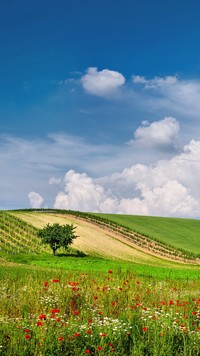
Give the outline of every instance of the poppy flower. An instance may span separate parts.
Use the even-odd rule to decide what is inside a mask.
[[[31,335],[30,334],[26,334],[25,337],[26,339],[30,339],[31,337]]]
[[[101,338],[102,337],[105,337],[107,335],[104,333],[100,333]]]
[[[145,333],[148,329],[147,327],[142,327],[142,329]]]
[[[53,309],[49,311],[53,314],[56,314],[60,312],[60,310],[58,309]]]
[[[85,354],[91,354],[91,352],[88,348],[85,352]]]
[[[39,317],[40,320],[46,320],[46,315],[45,314],[41,314]]]
[[[98,351],[102,351],[104,349],[100,346],[97,347]]]
[[[63,341],[64,339],[64,337],[63,336],[59,336],[58,339],[59,341]]]
[[[57,283],[60,281],[57,279],[53,279],[52,282]]]

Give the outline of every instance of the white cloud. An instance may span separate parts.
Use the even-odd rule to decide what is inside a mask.
[[[176,116],[179,115],[190,120],[193,119],[199,119],[200,105],[200,80],[182,79],[177,76],[155,77],[151,79],[147,79],[143,76],[134,75],[132,78],[133,83],[135,84],[134,88],[137,93],[138,104],[139,104],[141,108],[144,104],[148,111],[152,111],[155,115],[156,112],[168,113],[169,112]],[[142,88],[142,89],[137,85],[139,84]]]
[[[177,147],[177,141],[178,135],[180,128],[178,121],[174,118],[171,117],[167,117],[159,121],[152,122],[151,124],[147,121],[146,121],[142,123],[143,125],[138,128],[137,129],[134,134],[135,139],[139,141],[141,145],[149,146],[153,146],[163,148]]]
[[[29,193],[28,196],[30,203],[31,208],[41,208],[41,206],[44,200],[43,199],[41,195],[36,192],[33,192],[33,191]]]
[[[102,186],[98,184],[90,177],[85,173],[81,174],[71,170],[66,173],[64,181],[65,181],[65,192],[59,192],[55,199],[54,208],[65,209],[77,210],[88,211],[103,211],[104,208],[110,212],[114,207],[113,201],[107,194]]]
[[[177,76],[176,76],[156,77],[152,79],[147,79],[143,76],[136,75],[132,77],[133,83],[138,84],[145,84],[145,87],[148,88],[156,88],[166,86],[173,85],[178,82],[178,80]]]
[[[199,188],[200,174],[200,141],[196,141],[192,140],[184,149],[182,153],[176,155],[171,159],[158,161],[152,165],[137,164],[125,169],[121,172],[113,174],[97,179],[90,177],[86,173],[81,174],[74,171],[69,171],[65,177],[65,191],[59,193],[56,197],[54,206],[57,208],[62,208],[86,211],[96,211],[110,213],[168,216],[200,218],[200,192]]]
[[[61,183],[61,179],[59,178],[51,177],[49,180],[49,184],[52,185],[59,185]]]
[[[92,67],[88,68],[87,73],[81,78],[81,82],[85,91],[96,96],[107,97],[111,96],[116,93],[117,89],[122,86],[125,82],[125,80],[124,76],[120,73],[119,72],[106,69],[101,70],[103,71],[98,71],[96,67]]]
[[[195,217],[199,216],[200,210],[199,203],[195,199],[190,193],[190,190],[185,187],[177,181],[169,181],[161,186],[156,186],[151,189],[147,185],[138,183],[138,188],[140,191],[140,197],[131,199],[121,199],[119,206],[119,212],[126,214],[153,215],[166,216],[186,217],[191,216]]]

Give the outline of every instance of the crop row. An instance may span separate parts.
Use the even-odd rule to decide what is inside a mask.
[[[35,252],[37,253],[42,250],[40,243],[40,241],[37,236],[37,229],[31,225],[26,223],[15,217],[5,212],[0,212],[0,249],[6,252],[18,253],[19,252]]]
[[[98,225],[107,230],[113,231],[115,233],[124,237],[131,242],[135,244],[139,248],[147,250],[151,253],[156,254],[169,259],[177,261],[181,261],[189,263],[199,263],[200,259],[200,255],[194,254],[184,250],[175,248],[156,239],[152,237],[146,235],[115,222],[103,217],[101,217],[95,214],[77,211],[68,210],[48,209],[28,209],[24,210],[19,211],[34,212],[56,213],[63,214],[72,215],[76,217],[93,223]]]

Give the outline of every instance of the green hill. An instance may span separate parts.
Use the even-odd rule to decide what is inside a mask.
[[[122,225],[147,236],[151,238],[172,246],[178,249],[180,249],[196,254],[200,254],[200,220],[177,218],[154,217],[144,216],[121,215],[113,214],[98,214],[96,215],[105,218],[118,224]]]
[[[134,248],[138,246],[138,250],[144,249],[146,253],[155,254],[162,258],[175,260],[184,262],[184,259],[193,258],[199,258],[200,252],[200,237],[199,239],[200,224],[200,220],[184,219],[166,218],[142,216],[123,215],[113,214],[94,214],[75,211],[71,211],[51,209],[29,209],[9,212],[9,215],[25,221],[31,226],[35,226],[35,228],[40,228],[44,226],[48,223],[52,223],[56,221],[62,223],[60,224],[68,223],[67,218],[78,220],[87,221],[91,223],[93,227],[98,226],[105,230],[109,230],[123,237],[126,244],[130,243],[135,244]],[[95,235],[95,230],[93,235]]]

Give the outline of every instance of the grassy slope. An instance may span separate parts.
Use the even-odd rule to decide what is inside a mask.
[[[54,257],[48,254],[34,255],[30,253],[28,254],[7,255],[3,257],[6,259],[0,261],[0,265],[5,268],[8,262],[8,268],[11,268],[13,262],[14,262],[13,269],[15,264],[21,268],[29,267],[38,269],[43,268],[48,270],[53,269],[59,270],[76,271],[78,270],[84,272],[91,271],[95,273],[99,271],[106,271],[111,268],[115,271],[132,271],[138,275],[154,276],[154,277],[163,279],[170,278],[174,279],[181,278],[195,279],[200,277],[200,270],[199,266],[184,265],[173,263],[145,254],[145,259],[141,259],[141,257],[132,261],[133,262],[117,259],[111,259],[102,255],[103,258],[91,254],[88,256],[83,257],[60,255]],[[37,227],[41,227],[50,222],[68,223],[65,216],[46,213],[14,213],[19,217],[24,219]],[[21,262],[23,265],[19,266]]]
[[[74,247],[89,254],[90,255],[102,257],[108,259],[112,259],[128,261],[133,262],[139,264],[172,268],[179,268],[183,267],[182,264],[169,261],[166,260],[135,249],[117,240],[112,238],[109,233],[107,234],[103,231],[100,233],[95,225],[89,229],[85,222],[77,220],[73,216],[69,217],[62,214],[49,213],[41,212],[43,213],[33,212],[15,212],[14,214],[20,218],[32,224],[36,227],[41,228],[48,223],[52,223],[56,222],[61,224],[72,223],[77,227],[77,231],[76,231],[79,236],[75,241]],[[192,267],[188,265],[186,268],[199,268],[197,267]]]
[[[113,214],[95,214],[102,217],[103,217],[127,227],[133,230],[149,236],[174,247],[186,250],[186,251],[198,254],[200,253],[200,220],[173,218],[150,217],[144,216],[118,215]]]
[[[165,266],[179,268],[180,264],[175,263],[157,257],[138,250],[122,242],[115,239],[111,236],[102,230],[98,232],[98,228],[94,225],[93,227],[88,227],[84,221],[76,220],[73,216],[69,217],[62,214],[47,213],[25,212],[16,212],[15,215],[38,228],[42,228],[48,223],[57,223],[62,224],[73,223],[77,228],[76,232],[79,237],[74,241],[73,247],[78,249],[90,255],[94,255],[108,259],[113,259],[124,260],[137,263],[157,266],[157,265],[165,267]]]

